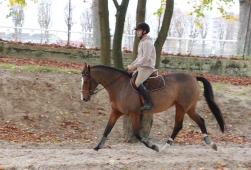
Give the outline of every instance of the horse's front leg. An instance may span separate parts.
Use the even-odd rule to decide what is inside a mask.
[[[158,146],[155,145],[150,142],[146,139],[142,137],[141,138],[140,131],[140,113],[132,112],[130,110],[129,114],[130,120],[131,121],[134,132],[135,137],[141,141],[146,146],[158,152],[159,152],[159,150]]]
[[[121,112],[112,110],[110,113],[109,119],[107,125],[103,134],[103,136],[100,141],[98,145],[93,149],[97,151],[98,151],[98,150],[103,148],[108,135],[111,131],[117,120],[122,114]]]

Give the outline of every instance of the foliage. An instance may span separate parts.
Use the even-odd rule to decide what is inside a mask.
[[[27,0],[9,0],[9,2],[8,6],[10,7],[14,5],[19,4],[24,7],[25,6],[27,5]],[[29,0],[35,3],[37,3],[38,0]]]
[[[166,2],[166,0],[161,0],[161,4],[159,9],[152,14],[159,16],[157,17],[160,17],[164,11]]]
[[[14,12],[11,7],[15,6],[16,5],[21,5],[23,7],[27,6],[27,0],[8,0],[8,7],[10,7],[10,11],[8,15],[7,14],[6,18],[11,17],[14,13]],[[37,0],[29,0],[29,1],[36,3],[39,1]],[[0,5],[2,2],[3,1],[0,1]]]
[[[215,8],[212,6],[216,5],[219,12],[222,14],[223,18],[234,20],[238,20],[237,19],[236,17],[229,14],[225,9],[227,9],[234,5],[234,0],[219,0],[215,1],[211,0],[189,0],[188,2],[189,4],[193,4],[194,11],[189,13],[189,15],[191,15],[195,14],[197,18],[201,17],[205,17],[205,11],[211,11]],[[199,21],[197,21],[195,22],[197,26],[201,27]]]
[[[203,26],[199,20],[199,18],[203,17],[204,19],[205,15],[205,11],[211,11],[215,8],[212,6],[217,5],[217,8],[224,18],[232,20],[236,20],[238,19],[234,16],[229,14],[225,9],[227,9],[233,5],[234,4],[234,0],[219,0],[215,1],[211,0],[189,0],[188,3],[193,5],[193,11],[187,14],[188,16],[195,15],[196,17],[195,21],[195,25],[200,28],[204,27]],[[161,5],[159,9],[158,8],[156,12],[154,12],[154,15],[157,15],[159,18],[161,15],[164,11],[164,6],[166,2],[166,0],[161,0]]]

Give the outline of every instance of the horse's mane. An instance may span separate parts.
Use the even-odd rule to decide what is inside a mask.
[[[126,71],[124,70],[109,66],[105,65],[93,65],[89,68],[91,69],[100,68],[100,69],[105,68],[103,69],[108,69],[120,72],[125,74],[130,77],[132,77],[132,75]]]

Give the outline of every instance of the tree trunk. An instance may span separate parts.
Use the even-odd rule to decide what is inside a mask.
[[[239,19],[239,27],[238,34],[237,51],[237,55],[243,56],[243,58],[246,56],[251,56],[251,40],[250,42],[251,35],[250,37],[251,31],[250,33],[251,25],[251,2],[248,0],[240,0]]]
[[[71,21],[72,19],[71,12],[72,14],[71,9],[71,0],[69,0],[69,5],[68,3],[69,7],[68,11],[69,9],[68,14],[68,25],[66,26],[68,26],[67,41],[67,47],[71,46],[70,45],[71,30]]]
[[[154,44],[156,49],[156,63],[155,67],[158,68],[159,68],[160,64],[161,54],[163,45],[166,39],[169,28],[170,25],[173,12],[174,4],[174,0],[167,0],[166,3],[165,12],[161,28],[158,36]]]
[[[93,23],[92,21],[93,25],[93,46],[96,47],[100,47],[101,44],[100,40],[101,42],[100,35],[100,26],[99,15],[98,0],[92,0],[92,19]]]
[[[153,114],[141,114],[140,117],[140,135],[145,138],[147,138],[149,136],[153,121]],[[124,138],[127,142],[131,142],[132,143],[139,141],[138,140],[134,135],[134,133],[130,119],[128,115],[124,115],[123,118],[123,122]]]
[[[140,123],[140,133],[142,137],[146,138],[149,136],[152,125],[153,119],[153,115],[151,114],[141,114],[140,117],[141,122]],[[137,142],[138,140],[134,135],[134,133],[130,120],[129,116],[125,115],[123,117],[123,125],[124,135],[124,139],[129,142]],[[137,23],[135,26],[141,22],[143,22],[145,21],[146,3],[147,0],[138,0],[137,12],[136,23]],[[139,37],[138,39],[135,35],[134,41],[133,54],[133,61],[137,56],[137,52],[139,41]]]
[[[101,64],[108,65],[110,65],[110,38],[109,21],[109,17],[108,4],[108,0],[99,0],[99,12],[100,24],[101,42],[101,49],[100,47],[101,53]]]
[[[147,0],[138,0],[136,15],[136,23],[135,28],[140,22],[144,22],[145,21],[146,5]],[[138,45],[140,40],[136,35],[135,33],[135,35],[133,48],[132,59],[135,60],[136,58],[138,53],[137,49],[138,51]]]
[[[113,40],[112,57],[114,62],[114,66],[118,68],[123,69],[122,52],[121,50],[122,42],[124,28],[125,18],[129,2],[129,0],[122,0],[122,2],[120,6],[118,4],[116,0],[113,0],[116,8],[117,10],[116,16],[116,20],[115,31]]]

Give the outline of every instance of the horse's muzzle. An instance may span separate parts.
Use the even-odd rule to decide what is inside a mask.
[[[86,97],[88,98],[82,98],[83,101],[86,102],[90,101],[90,96]]]

